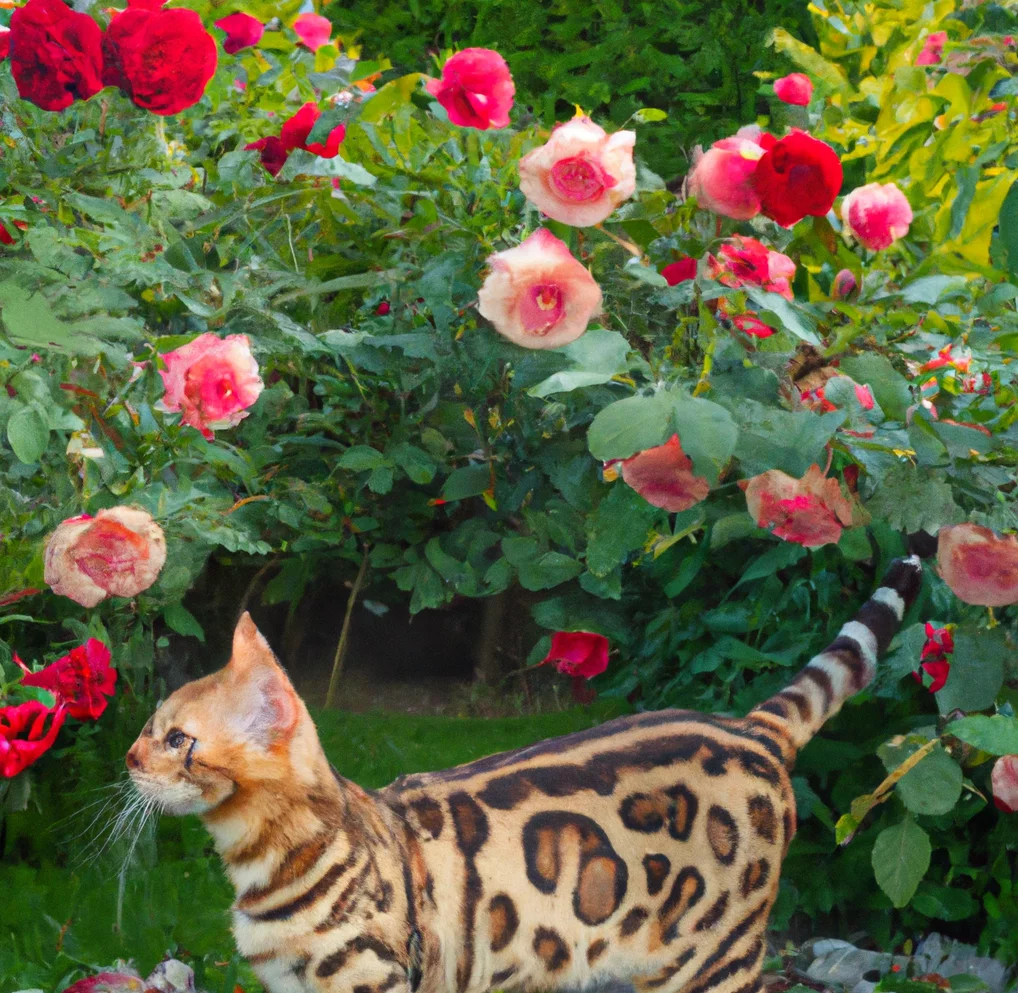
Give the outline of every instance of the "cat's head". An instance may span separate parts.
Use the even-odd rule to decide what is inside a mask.
[[[314,725],[270,647],[246,612],[235,629],[231,658],[223,669],[179,688],[156,710],[127,754],[126,763],[136,790],[171,815],[205,814],[228,805],[237,805],[255,796],[277,795],[297,787],[322,760]]]

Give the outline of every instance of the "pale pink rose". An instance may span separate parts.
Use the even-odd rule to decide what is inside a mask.
[[[943,50],[947,40],[947,33],[943,31],[937,31],[927,36],[923,47],[915,61],[915,65],[920,66],[939,64],[942,58]]]
[[[457,126],[481,129],[505,128],[509,123],[509,111],[513,104],[515,88],[508,66],[503,57],[493,50],[482,48],[468,48],[457,53],[448,59],[443,67],[441,79],[429,79],[426,85],[427,90],[447,112],[451,123]]]
[[[793,73],[775,80],[773,85],[775,94],[780,100],[791,105],[808,106],[812,97],[813,85],[809,77],[801,73]]]
[[[86,514],[64,520],[49,537],[44,554],[44,579],[55,593],[68,597],[83,606],[91,608],[110,596],[132,597],[149,588],[156,580],[166,558],[166,545],[162,530],[148,512],[137,508],[120,506],[100,510],[94,518]]]
[[[671,512],[682,512],[705,499],[711,489],[708,480],[694,474],[690,457],[683,452],[678,434],[665,443],[640,452],[621,462],[621,474],[624,481],[641,495],[648,503]]]
[[[305,13],[298,16],[293,23],[293,28],[299,39],[300,43],[312,51],[316,51],[330,42],[332,26],[328,18],[314,13]]]
[[[548,142],[524,156],[519,162],[520,186],[525,196],[546,215],[558,221],[577,227],[593,226],[603,221],[635,191],[636,175],[632,157],[636,136],[634,131],[620,131],[610,135],[586,116],[575,118],[555,128]]]
[[[839,541],[843,528],[852,524],[856,517],[856,505],[844,495],[837,479],[825,477],[819,466],[813,465],[801,479],[796,479],[779,470],[771,470],[737,484],[745,491],[749,513],[760,527],[770,528],[777,537],[809,547],[817,547]]]
[[[736,220],[747,220],[757,215],[761,208],[761,201],[754,187],[753,177],[759,161],[766,152],[761,143],[762,132],[754,125],[739,130],[736,135],[717,142],[705,153],[697,147],[688,183],[689,191],[695,198],[699,207]]]
[[[264,388],[257,363],[250,351],[248,338],[244,335],[230,335],[223,339],[206,332],[184,346],[161,356],[166,370],[160,370],[165,389],[159,408],[169,412],[182,412],[181,422],[199,429],[206,438],[213,438],[213,429],[234,427],[243,419]]]
[[[796,265],[788,256],[770,249],[757,239],[735,235],[719,247],[719,258],[708,256],[708,266],[711,277],[724,285],[736,288],[746,285],[757,286],[767,291],[779,294],[789,300],[793,298],[790,282],[795,277]]]
[[[1006,813],[1013,813],[1018,811],[1018,755],[999,756],[994,765],[991,775],[991,784],[995,807]]]
[[[480,314],[491,322],[499,333],[527,349],[548,349],[563,346],[579,338],[601,307],[601,290],[586,268],[573,257],[565,244],[545,229],[539,229],[517,247],[492,255],[488,261],[491,269],[478,294]]]
[[[853,190],[843,198],[841,209],[841,215],[846,231],[867,248],[875,251],[884,249],[907,234],[913,217],[909,202],[900,189],[893,183],[884,184],[872,183]]]
[[[1013,535],[1000,536],[990,529],[969,522],[940,528],[938,535],[938,567],[941,577],[956,596],[965,603],[994,607],[1018,603],[1018,539]]]

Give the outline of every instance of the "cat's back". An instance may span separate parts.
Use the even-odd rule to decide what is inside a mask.
[[[611,977],[629,980],[645,990],[677,989],[703,969],[705,978],[730,952],[757,957],[757,941],[775,892],[782,853],[794,829],[794,807],[781,739],[757,722],[672,710],[625,716],[600,726],[446,770],[402,777],[378,795],[412,827],[428,870],[431,927],[442,946],[441,984],[458,993],[470,993],[495,987],[568,988]],[[723,953],[711,963],[711,943]]]

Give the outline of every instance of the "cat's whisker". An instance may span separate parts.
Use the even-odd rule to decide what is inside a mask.
[[[118,874],[118,888],[116,918],[116,925],[118,932],[122,930],[122,916],[127,874],[133,859],[135,850],[158,805],[157,801],[151,798],[147,798],[140,809],[140,813],[136,819],[136,824],[125,856]]]

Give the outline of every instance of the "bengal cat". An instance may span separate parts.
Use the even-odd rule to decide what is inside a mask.
[[[795,830],[795,806],[788,773],[797,752],[849,696],[865,687],[922,581],[919,559],[897,559],[879,589],[825,651],[811,660],[788,687],[742,719],[675,710],[644,713],[442,772],[405,776],[379,792],[368,792],[335,774],[319,743],[314,725],[268,645],[246,613],[237,626],[227,667],[179,689],[153,715],[126,757],[131,776],[139,792],[170,814],[199,814],[211,833],[238,894],[232,910],[236,943],[271,993],[480,993],[493,990],[557,990],[621,982],[643,993],[758,993],[769,911],[776,896],[780,864]]]

